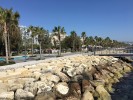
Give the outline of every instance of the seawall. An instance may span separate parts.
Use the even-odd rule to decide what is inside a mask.
[[[76,56],[63,57],[56,59],[52,59],[41,61],[40,63],[31,65],[27,65],[20,68],[14,68],[6,70],[0,72],[0,100],[53,100],[111,100],[111,98],[110,93],[113,92],[112,85],[113,84],[119,82],[119,80],[124,74],[129,72],[132,71],[132,66],[129,64],[119,59],[111,57],[99,56],[86,56],[78,55]]]

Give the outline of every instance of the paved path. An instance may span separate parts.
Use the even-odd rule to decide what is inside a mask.
[[[8,70],[9,69],[20,68],[27,65],[31,65],[36,64],[49,60],[58,59],[66,57],[76,56],[81,55],[87,55],[85,54],[78,53],[74,54],[70,53],[72,54],[63,54],[63,57],[48,57],[44,60],[36,60],[32,61],[22,62],[10,65],[2,66],[0,66],[0,71]]]

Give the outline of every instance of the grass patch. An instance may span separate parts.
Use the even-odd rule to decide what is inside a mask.
[[[11,65],[11,64],[15,64],[15,62],[13,61],[9,61],[8,65],[6,62],[7,61],[0,61],[0,66]]]

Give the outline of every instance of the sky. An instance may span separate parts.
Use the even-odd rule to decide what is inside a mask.
[[[60,26],[65,27],[65,30],[69,36],[70,32],[74,30],[78,35],[82,35],[80,34],[85,31],[87,34],[87,36],[99,36],[104,38],[108,36],[112,39],[120,41],[133,41],[133,0],[0,0],[0,6],[4,8],[10,8],[12,7],[14,11],[18,11],[20,14],[20,25],[27,26],[27,27],[31,25],[35,26],[39,26],[43,27],[51,33],[54,27],[59,25]]]

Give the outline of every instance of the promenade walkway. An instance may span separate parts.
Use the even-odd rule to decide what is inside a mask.
[[[40,63],[48,60],[59,59],[63,57],[67,57],[74,56],[83,55],[80,53],[64,53],[63,52],[62,57],[56,57],[56,55],[54,56],[49,57],[47,54],[47,57],[44,53],[43,56],[45,55],[46,56],[45,59],[41,60],[35,60],[24,62],[20,62],[15,64],[3,66],[0,66],[0,71],[11,69],[18,68],[20,68],[27,65],[31,65]],[[86,54],[85,53],[85,55],[86,55]],[[38,56],[39,56],[39,55],[38,54]]]

